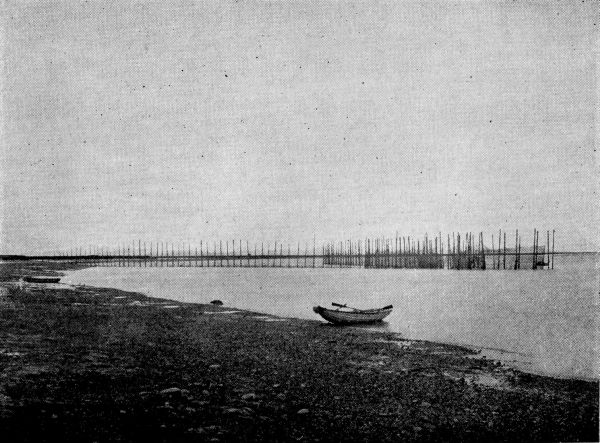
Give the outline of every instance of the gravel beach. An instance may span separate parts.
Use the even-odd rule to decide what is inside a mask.
[[[470,349],[428,342],[406,341],[396,334],[369,331],[359,328],[335,327],[316,321],[278,318],[222,306],[179,303],[106,288],[18,283],[22,275],[59,275],[60,264],[23,261],[0,265],[0,427],[4,441],[471,441],[598,441],[598,381],[561,380],[528,374],[479,357]]]

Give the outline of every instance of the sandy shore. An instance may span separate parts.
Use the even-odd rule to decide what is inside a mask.
[[[0,428],[5,441],[413,441],[598,441],[598,382],[563,380],[525,374],[473,355],[469,349],[426,342],[404,341],[395,334],[329,326],[317,321],[282,319],[225,307],[179,303],[111,289],[54,285],[17,284],[18,276],[30,274],[54,274],[62,265],[26,262],[0,265]]]

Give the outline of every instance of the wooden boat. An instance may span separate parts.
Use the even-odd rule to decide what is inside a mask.
[[[25,276],[24,278],[23,276],[23,281],[30,283],[59,283],[60,279],[60,277],[30,276]]]
[[[319,306],[313,307],[313,311],[328,321],[335,324],[359,324],[380,322],[392,312],[393,306],[389,305],[378,309],[371,309],[363,310],[350,307],[336,303],[331,304],[339,309],[329,309]]]

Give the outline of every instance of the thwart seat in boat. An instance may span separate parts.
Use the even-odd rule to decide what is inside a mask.
[[[329,309],[319,306],[313,307],[313,311],[328,321],[335,324],[355,324],[380,322],[392,312],[393,306],[389,305],[382,308],[362,310],[335,303],[331,304],[339,309]]]

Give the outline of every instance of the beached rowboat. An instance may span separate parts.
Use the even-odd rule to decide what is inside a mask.
[[[393,306],[389,305],[378,309],[372,309],[362,310],[335,303],[331,304],[339,309],[329,309],[319,306],[313,307],[313,311],[328,321],[335,324],[355,324],[380,322],[392,312]]]
[[[39,276],[41,277],[35,276],[25,276],[24,278],[23,276],[23,281],[31,283],[57,283],[60,281],[60,277],[49,277]]]

